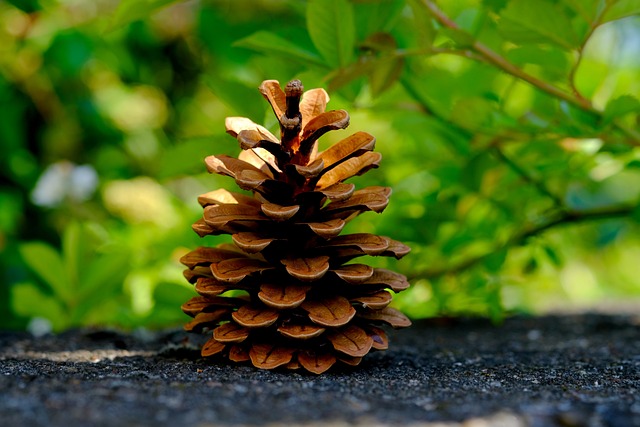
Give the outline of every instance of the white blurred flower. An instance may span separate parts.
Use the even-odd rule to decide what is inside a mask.
[[[68,161],[59,161],[47,167],[38,180],[34,189],[31,194],[31,198],[33,203],[39,206],[54,208],[58,206],[67,200],[74,202],[82,202],[88,200],[94,193],[98,184],[98,176],[95,170],[89,165],[77,165]]]
[[[52,333],[53,329],[53,326],[50,320],[42,317],[33,317],[29,322],[27,326],[27,330],[36,338],[40,338],[48,334]]]

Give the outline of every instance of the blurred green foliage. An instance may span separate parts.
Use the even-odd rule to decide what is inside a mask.
[[[206,175],[202,160],[207,154],[238,154],[235,140],[224,134],[224,116],[245,116],[274,130],[276,122],[256,88],[263,79],[301,79],[307,88],[326,87],[332,97],[330,109],[346,108],[351,114],[351,132],[362,129],[375,135],[384,158],[381,168],[357,179],[358,185],[385,184],[395,189],[391,203],[383,215],[364,215],[349,225],[351,232],[376,232],[409,243],[414,251],[399,264],[377,258],[371,262],[396,269],[410,276],[414,288],[398,296],[395,303],[413,317],[470,314],[499,318],[510,312],[587,306],[606,300],[625,300],[640,295],[639,257],[640,185],[640,8],[635,0],[307,0],[208,0],[182,2],[174,0],[13,0],[0,3],[0,149],[0,274],[1,328],[24,328],[32,319],[44,318],[57,330],[87,324],[166,326],[184,321],[179,307],[193,292],[181,275],[179,256],[198,245],[226,241],[225,236],[200,240],[189,227],[201,214],[196,195],[221,187],[232,189],[232,180]]]

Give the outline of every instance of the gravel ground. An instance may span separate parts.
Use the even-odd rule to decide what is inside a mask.
[[[435,320],[418,322],[411,328],[391,333],[392,342],[389,351],[370,354],[356,370],[341,370],[318,376],[300,373],[263,371],[244,366],[210,362],[198,357],[196,336],[177,331],[123,333],[106,330],[74,330],[59,335],[36,338],[24,333],[0,332],[0,426],[115,426],[324,425],[507,426],[640,426],[640,317],[591,314],[508,319],[501,327],[477,320]]]

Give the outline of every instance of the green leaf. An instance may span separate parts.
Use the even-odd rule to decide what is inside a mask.
[[[602,20],[603,23],[624,18],[627,17],[640,14],[640,2],[637,0],[619,0],[615,2],[608,8]]]
[[[534,273],[538,270],[539,264],[536,258],[535,257],[531,257],[528,261],[523,267],[523,273],[526,274],[532,274]]]
[[[640,101],[636,98],[630,95],[623,95],[609,101],[606,106],[603,115],[603,123],[607,124],[616,118],[631,113],[640,113]]]
[[[390,32],[398,42],[398,46],[405,49],[410,48],[420,48],[426,50],[431,48],[436,35],[436,31],[433,20],[428,12],[415,1],[409,1],[410,8],[407,8],[403,14],[398,19],[396,24]]]
[[[443,88],[443,85],[433,84],[436,78],[440,81],[451,81],[449,72],[431,69],[423,69],[422,64],[418,64],[415,60],[411,61],[409,57],[408,63],[414,67],[406,67],[401,80],[406,91],[415,99],[426,106],[438,116],[448,116],[450,108],[448,102],[449,100],[444,92],[448,88]],[[424,84],[427,80],[431,84]]]
[[[105,31],[112,31],[117,29],[137,20],[143,19],[159,9],[180,0],[121,0],[108,25]]]
[[[29,318],[38,317],[45,318],[52,322],[54,330],[60,330],[67,326],[67,312],[59,300],[43,293],[34,283],[15,283],[11,288],[11,298],[12,310],[20,316]]]
[[[154,301],[158,304],[164,304],[168,306],[175,306],[176,301],[185,301],[192,297],[198,295],[193,291],[193,286],[188,286],[188,284],[179,283],[181,284],[161,282],[154,289]]]
[[[507,6],[508,0],[482,0],[482,2],[483,6],[489,9],[494,12],[498,12]]]
[[[302,48],[295,43],[285,38],[273,33],[266,31],[259,31],[249,36],[235,42],[234,46],[242,47],[252,49],[267,54],[272,54],[283,57],[284,59],[298,61],[306,64],[325,65],[321,58],[315,53]]]
[[[366,56],[362,56],[355,62],[343,68],[338,69],[333,72],[327,77],[328,85],[328,90],[332,92],[344,87],[349,84],[362,77],[372,73],[377,62],[377,58]]]
[[[393,27],[397,20],[405,5],[405,0],[369,0],[365,2],[355,2],[353,5],[355,22],[358,40],[361,40],[374,33],[388,31]]]
[[[595,113],[586,111],[564,101],[559,102],[560,110],[568,120],[563,120],[563,126],[565,130],[575,135],[582,135],[586,136],[592,134],[593,131],[600,128],[600,117]]]
[[[396,82],[402,73],[404,62],[404,58],[396,55],[394,50],[398,47],[396,41],[389,33],[375,33],[369,37],[364,41],[362,46],[376,52],[381,56],[374,60],[369,60],[368,74],[371,91],[373,96],[378,96]]]
[[[81,294],[83,298],[93,293],[96,293],[103,297],[111,294],[120,289],[123,281],[130,269],[131,256],[127,248],[112,248],[110,252],[101,254],[85,264],[80,285]]]
[[[310,0],[307,7],[307,26],[311,39],[318,50],[330,66],[335,68],[347,66],[352,61],[355,42],[355,25],[352,5],[346,0]]]
[[[506,9],[502,13],[498,28],[505,38],[516,43],[551,43],[568,49],[572,49],[579,44],[578,39],[572,28],[571,22],[560,7],[548,0],[531,1],[527,0],[515,0],[510,2]]]
[[[561,257],[558,253],[554,248],[550,246],[545,244],[544,246],[543,244],[543,249],[547,257],[552,262],[555,267],[561,267],[563,263]]]
[[[23,197],[18,189],[11,191],[4,189],[0,192],[0,206],[4,207],[0,211],[0,232],[6,235],[18,229],[20,221],[22,220],[24,211],[23,206]]]
[[[72,291],[66,269],[60,254],[49,245],[42,242],[32,242],[19,245],[19,251],[22,257],[27,264],[51,289],[55,295],[68,302],[72,296]]]
[[[388,89],[398,80],[402,73],[404,65],[404,61],[402,57],[392,56],[387,56],[379,59],[371,74],[369,75],[369,79],[372,95],[376,97]]]
[[[482,185],[485,174],[496,168],[496,161],[490,153],[489,151],[480,151],[477,155],[470,157],[462,170],[462,173],[459,181],[468,188],[475,192],[482,192]]]
[[[485,258],[483,262],[484,265],[487,270],[492,273],[498,273],[504,264],[506,260],[508,252],[506,249],[500,249]]]
[[[445,28],[440,28],[439,33],[449,38],[460,48],[466,48],[471,46],[475,43],[475,38],[471,34],[464,30],[460,29]]]
[[[451,113],[451,121],[461,126],[466,129],[475,130],[490,126],[492,123],[492,116],[495,108],[492,102],[480,97],[470,97],[466,98],[462,98],[455,104]]]
[[[547,46],[525,45],[509,50],[506,55],[508,59],[516,65],[523,66],[526,64],[532,64],[539,65],[543,73],[551,78],[558,79],[568,76],[570,68],[570,56],[567,51],[554,46]]]
[[[575,11],[579,15],[583,17],[588,23],[592,23],[596,20],[598,15],[600,11],[604,6],[606,0],[565,0],[565,3]]]
[[[38,0],[7,0],[7,2],[16,8],[26,13],[33,13],[38,11],[42,9],[42,6]]]

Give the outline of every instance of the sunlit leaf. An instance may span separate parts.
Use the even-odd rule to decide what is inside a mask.
[[[313,43],[331,67],[343,67],[350,63],[353,57],[355,38],[355,26],[352,6],[348,0],[309,0],[307,7],[307,27]]]
[[[74,288],[73,290],[62,259],[59,253],[48,244],[41,242],[30,242],[19,245],[19,251],[23,259],[29,266],[50,288],[52,292],[63,300],[68,301],[73,298]]]
[[[40,317],[49,320],[52,324],[55,330],[68,326],[67,321],[69,315],[67,307],[62,306],[60,300],[44,293],[34,284],[30,283],[19,283],[13,285],[10,290],[11,298],[11,305],[14,312],[20,316],[29,318]]]
[[[528,64],[534,64],[541,67],[541,71],[546,76],[553,78],[567,78],[570,68],[571,55],[567,53],[564,49],[551,45],[523,45],[508,51],[506,56],[511,62],[522,67]]]
[[[640,14],[640,3],[636,0],[617,0],[609,7],[604,15],[602,22],[607,22],[623,18]]]
[[[516,43],[552,43],[570,49],[577,46],[578,40],[570,21],[561,8],[549,0],[541,0],[534,2],[527,0],[512,0],[502,12],[498,27],[501,33],[510,40]]]

